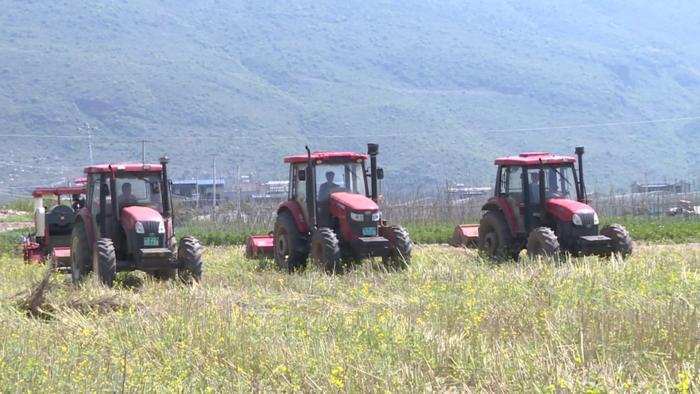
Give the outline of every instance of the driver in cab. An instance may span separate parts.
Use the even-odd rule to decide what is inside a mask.
[[[333,182],[335,175],[333,171],[327,171],[325,175],[326,177],[326,182],[320,185],[318,196],[318,202],[326,202],[329,200],[330,196],[332,190],[340,187],[339,185]]]
[[[117,199],[119,209],[120,209],[126,206],[135,204],[138,202],[136,197],[132,193],[132,188],[131,183],[127,182],[122,184],[121,188],[122,194],[119,195]]]

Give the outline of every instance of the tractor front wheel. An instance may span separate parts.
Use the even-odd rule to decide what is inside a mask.
[[[400,226],[389,226],[387,229],[389,233],[385,235],[390,241],[391,256],[382,259],[384,264],[393,268],[403,269],[407,268],[410,263],[412,250],[413,245],[408,232],[406,229]]]
[[[299,231],[291,213],[287,211],[278,214],[275,223],[273,235],[274,251],[274,257],[276,265],[278,269],[287,271],[290,273],[294,271],[305,267],[308,254],[303,252],[306,248],[304,239]]]
[[[600,233],[605,236],[609,237],[612,241],[612,252],[619,255],[624,258],[632,254],[634,246],[633,240],[626,229],[622,225],[616,224],[612,224],[604,227]]]
[[[319,269],[323,269],[327,274],[338,274],[342,273],[342,262],[340,249],[338,240],[334,231],[330,228],[322,227],[312,233],[311,246],[311,256],[314,263]]]
[[[178,275],[183,282],[187,283],[191,283],[192,281],[199,282],[202,276],[203,268],[202,254],[204,249],[196,238],[189,236],[187,236],[180,239],[177,252],[179,266]]]
[[[81,221],[76,223],[72,231],[71,238],[71,278],[73,283],[76,284],[80,283],[85,277],[90,270],[91,266],[91,249],[89,245],[87,230],[84,223]]]
[[[97,242],[95,259],[93,268],[96,276],[99,282],[107,286],[111,287],[116,277],[116,257],[113,243],[111,239],[107,238],[100,238]]]
[[[500,261],[517,258],[517,253],[514,251],[512,237],[510,231],[502,213],[497,211],[488,211],[482,217],[480,221],[478,242],[479,250],[488,257]]]
[[[527,241],[527,251],[528,257],[533,258],[540,256],[547,257],[557,257],[560,252],[560,247],[558,239],[550,227],[539,227],[532,230]]]

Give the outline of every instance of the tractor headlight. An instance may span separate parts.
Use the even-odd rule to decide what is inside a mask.
[[[357,221],[359,222],[364,221],[364,215],[361,213],[350,212],[350,216],[351,220]]]
[[[599,225],[599,218],[597,214],[598,213],[594,213],[593,220],[593,225]]]
[[[372,221],[376,222],[381,220],[381,215],[382,217],[381,211],[377,211],[377,212],[372,213]]]
[[[581,217],[577,214],[573,214],[572,219],[572,223],[575,225],[580,226],[582,225],[582,221]]]
[[[138,234],[144,234],[144,227],[142,223],[143,222],[137,221],[135,225],[135,232]]]
[[[159,234],[164,234],[165,232],[165,226],[163,221],[159,222],[158,231]]]

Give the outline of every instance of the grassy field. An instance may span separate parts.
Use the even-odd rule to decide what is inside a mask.
[[[18,258],[5,255],[0,260],[0,386],[18,391],[86,392],[91,391],[249,392],[254,391],[312,392],[414,392],[437,390],[508,392],[695,392],[700,390],[700,249],[683,246],[644,247],[629,261],[589,258],[560,262],[539,261],[495,265],[481,261],[470,251],[433,246],[417,248],[412,266],[404,272],[387,272],[368,263],[343,276],[331,277],[314,270],[292,276],[278,272],[266,261],[246,261],[240,247],[211,247],[206,254],[206,272],[202,284],[191,287],[173,283],[154,282],[139,274],[125,275],[114,290],[89,283],[75,289],[64,276],[51,275],[44,297],[27,304],[28,290],[46,274],[42,267],[22,264]],[[29,317],[28,307],[39,317]]]

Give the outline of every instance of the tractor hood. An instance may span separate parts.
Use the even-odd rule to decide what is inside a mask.
[[[140,206],[130,206],[122,209],[121,214],[121,222],[124,229],[129,230],[134,229],[136,222],[162,222],[163,220],[162,214],[158,211],[152,208]]]
[[[358,212],[359,211],[378,211],[379,209],[378,205],[371,199],[363,195],[344,192],[337,192],[331,194],[332,205],[337,207],[344,211],[346,208],[352,211]]]
[[[552,198],[547,201],[547,211],[554,215],[557,218],[564,221],[571,221],[574,214],[594,214],[595,210],[588,205],[575,200]]]

